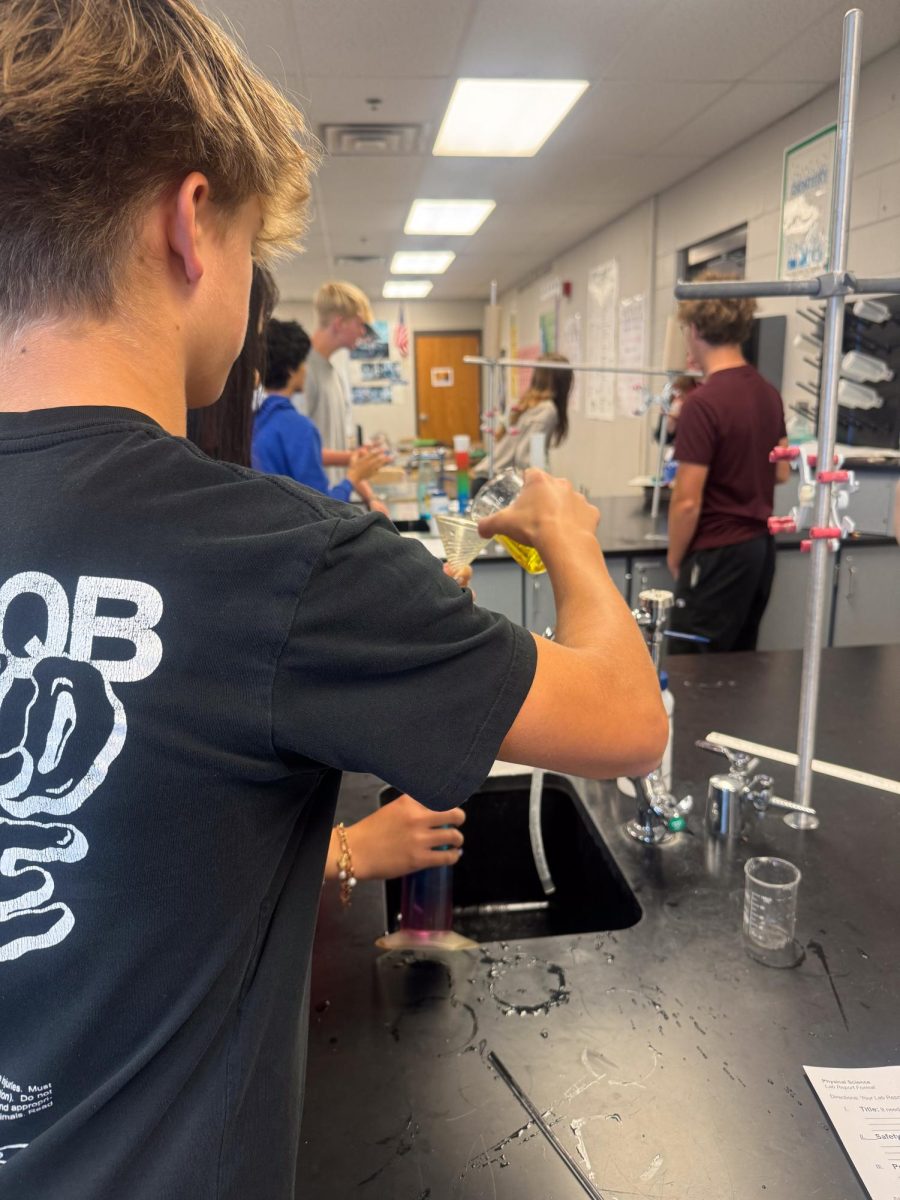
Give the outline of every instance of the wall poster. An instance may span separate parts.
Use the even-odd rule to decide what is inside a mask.
[[[591,269],[588,279],[588,303],[586,360],[593,364],[616,367],[616,335],[618,295],[618,262],[612,259]],[[615,418],[615,375],[592,371],[585,373],[585,413],[589,418],[611,421]]]
[[[831,215],[836,137],[836,125],[830,125],[809,138],[786,149],[784,156],[781,215],[778,255],[778,277],[785,280],[808,278],[829,270]]]
[[[582,342],[582,318],[580,313],[575,313],[566,317],[563,323],[560,351],[571,363],[580,363],[583,357]],[[574,413],[580,412],[584,382],[584,373],[576,370],[573,374],[573,384],[570,396],[570,411]]]
[[[395,403],[395,386],[407,384],[402,375],[402,362],[391,359],[390,329],[387,321],[378,320],[373,322],[374,337],[365,340],[349,352],[348,370],[351,398],[353,405],[390,404]]]
[[[620,301],[618,319],[618,365],[623,368],[639,368],[645,365],[646,296],[639,294]],[[644,376],[638,373],[632,375],[616,375],[618,411],[621,416],[635,416],[640,408],[644,383]]]

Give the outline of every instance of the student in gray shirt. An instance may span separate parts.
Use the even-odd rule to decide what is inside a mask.
[[[352,444],[352,420],[350,400],[345,383],[331,361],[334,354],[341,349],[352,350],[362,338],[374,334],[371,327],[372,311],[368,298],[359,288],[348,282],[332,281],[322,285],[317,292],[314,303],[318,325],[312,335],[312,348],[306,362],[307,370],[305,392],[307,414],[316,425],[322,438],[323,463],[332,486],[345,476],[344,469],[349,463]],[[388,509],[372,494],[363,496],[370,509],[388,515]],[[364,484],[364,488],[371,492],[370,485]]]

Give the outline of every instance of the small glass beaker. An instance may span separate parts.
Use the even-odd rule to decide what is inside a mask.
[[[476,522],[508,507],[514,502],[524,486],[524,478],[514,469],[508,468],[491,479],[478,493],[469,510],[470,517]],[[536,549],[513,540],[505,535],[498,534],[495,539],[503,544],[516,562],[530,574],[540,574],[546,572],[546,567]]]
[[[745,883],[743,917],[743,939],[746,950],[752,958],[765,965],[784,968],[796,965],[802,957],[802,951],[794,936],[798,890],[801,874],[798,868],[786,860],[773,857],[752,858],[745,863]]]

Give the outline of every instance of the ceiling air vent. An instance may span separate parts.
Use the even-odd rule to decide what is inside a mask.
[[[383,256],[372,254],[354,254],[340,254],[336,256],[335,261],[337,265],[358,266],[377,264],[384,264],[385,260]]]
[[[374,157],[389,157],[410,156],[422,153],[423,127],[415,124],[345,124],[341,125],[324,125],[321,130],[321,138],[329,154],[333,156]]]

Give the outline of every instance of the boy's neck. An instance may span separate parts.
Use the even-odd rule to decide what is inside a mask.
[[[183,437],[187,428],[184,371],[177,358],[175,338],[168,354],[146,352],[140,333],[128,334],[114,326],[88,322],[79,326],[61,325],[38,327],[25,332],[13,342],[0,343],[0,411],[25,412],[35,410],[81,406],[124,407],[136,410],[152,418],[171,434]]]
[[[708,346],[703,350],[701,366],[706,377],[717,372],[747,365],[746,361],[739,345],[725,345],[723,346]]]
[[[314,349],[328,361],[340,346],[327,327],[318,327],[313,332],[311,336],[311,342]]]

